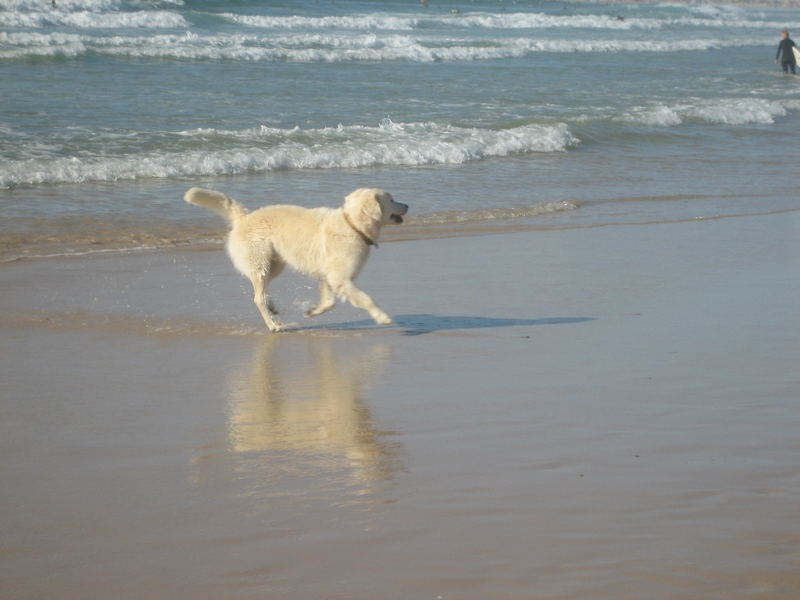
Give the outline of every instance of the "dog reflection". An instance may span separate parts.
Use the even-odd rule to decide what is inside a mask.
[[[269,459],[282,461],[282,465],[270,464],[280,470],[289,471],[308,467],[310,462],[332,469],[346,467],[359,482],[389,478],[389,456],[387,448],[381,442],[369,409],[363,399],[364,392],[382,371],[389,357],[389,347],[377,344],[366,351],[348,353],[345,343],[319,338],[269,336],[260,343],[249,366],[232,375],[230,382],[229,407],[229,440],[231,448],[235,453],[291,452],[294,456]]]

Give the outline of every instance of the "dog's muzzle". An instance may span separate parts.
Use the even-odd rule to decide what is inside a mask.
[[[408,205],[397,203],[401,208],[401,212],[397,213],[393,213],[390,215],[390,219],[393,223],[400,224],[404,222],[402,215],[405,215],[408,211]]]

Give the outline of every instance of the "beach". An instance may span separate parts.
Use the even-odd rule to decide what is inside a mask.
[[[316,295],[311,280],[289,273],[273,283],[274,298],[295,331],[266,334],[246,288],[221,249],[166,251],[18,261],[0,268],[0,374],[3,384],[0,586],[3,598],[335,598],[750,599],[791,599],[800,595],[797,458],[800,265],[800,212],[686,222],[525,231],[387,242],[374,252],[359,282],[396,320],[395,326],[375,326],[352,307],[342,306],[314,321],[300,315]]]
[[[0,383],[0,599],[5,600],[374,600],[797,600],[800,596],[799,360],[800,356],[800,210],[796,146],[800,131],[800,81],[774,62],[781,29],[800,30],[795,1],[736,4],[530,0],[238,0],[0,0]],[[251,285],[235,271],[224,251],[225,222],[182,199],[193,186],[221,191],[250,210],[273,204],[337,208],[355,188],[382,188],[410,209],[402,225],[386,227],[357,282],[396,323],[377,327],[364,312],[343,304],[314,320],[303,316],[317,301],[317,283],[287,269],[269,288],[288,330],[270,335],[253,303]]]

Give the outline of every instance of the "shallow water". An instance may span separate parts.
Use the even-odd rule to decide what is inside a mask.
[[[426,5],[403,2],[204,2],[103,0],[63,0],[53,7],[33,0],[0,1],[0,58],[6,83],[0,108],[0,242],[3,259],[107,248],[201,243],[218,237],[223,224],[179,201],[186,186],[198,184],[220,188],[253,207],[268,202],[335,205],[355,186],[380,185],[411,204],[419,223],[484,218],[491,221],[554,219],[551,209],[508,213],[521,207],[578,205],[580,209],[554,218],[612,222],[621,209],[606,201],[624,200],[624,210],[643,220],[797,208],[796,161],[790,150],[800,127],[800,82],[780,76],[772,62],[779,28],[799,23],[793,10],[701,5],[448,1]]]

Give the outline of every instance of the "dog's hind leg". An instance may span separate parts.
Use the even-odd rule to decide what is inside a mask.
[[[267,326],[270,331],[275,332],[282,330],[283,326],[278,320],[274,319],[269,309],[270,302],[266,292],[266,285],[270,278],[268,273],[260,272],[251,276],[251,281],[253,285],[254,293],[254,301]]]
[[[336,303],[336,298],[328,283],[324,280],[320,280],[320,299],[318,305],[306,311],[305,315],[308,317],[313,317],[324,313],[332,309]]]
[[[366,310],[377,324],[393,324],[393,319],[377,306],[369,295],[357,288],[350,279],[335,282],[331,282],[334,292],[344,300],[349,302],[354,306]]]
[[[284,262],[278,259],[273,259],[270,263],[269,274],[266,280],[265,286],[279,275],[283,270],[285,266]],[[273,302],[271,298],[267,295],[266,300],[267,309],[271,315],[277,315],[279,312],[276,306]]]

